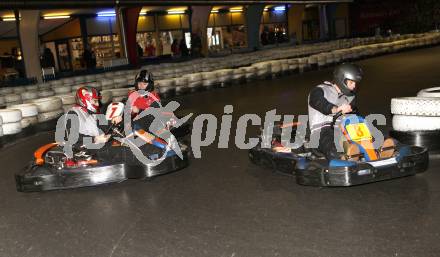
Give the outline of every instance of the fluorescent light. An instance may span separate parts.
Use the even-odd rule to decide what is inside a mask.
[[[211,13],[218,13],[220,11],[218,10],[211,10]]]
[[[101,11],[103,12],[98,12],[97,15],[99,17],[112,17],[116,16],[115,11]]]
[[[278,6],[274,8],[274,11],[285,11],[286,9],[286,7],[284,6]]]
[[[241,12],[244,10],[242,9],[231,9],[228,11],[233,12]]]
[[[15,18],[11,18],[7,17],[9,18],[2,18],[2,21],[15,21]]]
[[[269,8],[264,8],[264,11],[267,11],[265,12],[269,11]]]
[[[55,16],[43,16],[43,19],[47,20],[54,19],[68,19],[71,17],[68,15],[59,15]]]
[[[185,10],[170,10],[166,12],[169,14],[184,14],[185,12]]]

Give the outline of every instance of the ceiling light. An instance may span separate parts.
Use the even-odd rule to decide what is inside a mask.
[[[68,19],[71,17],[68,15],[56,15],[52,16],[53,15],[49,16],[43,16],[43,19],[47,20],[54,19]]]
[[[9,18],[2,18],[2,21],[15,21],[15,18],[11,18],[7,17]]]
[[[97,15],[99,17],[112,17],[116,16],[115,11],[101,11],[103,12],[98,12]]]
[[[285,11],[286,9],[286,7],[284,6],[278,6],[274,8],[274,11]]]
[[[184,14],[185,12],[185,10],[168,10],[167,13],[170,14]]]
[[[241,12],[244,10],[242,9],[231,9],[228,11],[233,12]]]

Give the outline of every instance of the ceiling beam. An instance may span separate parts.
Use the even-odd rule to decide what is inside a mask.
[[[66,8],[109,7],[122,6],[120,7],[129,6],[158,5],[166,6],[170,5],[228,5],[239,4],[243,5],[254,4],[300,4],[323,3],[346,3],[353,2],[353,0],[302,0],[297,1],[281,0],[219,0],[166,0],[168,1],[160,0],[96,0],[92,1],[88,0],[62,0],[58,1],[48,0],[0,0],[0,9],[53,9]]]

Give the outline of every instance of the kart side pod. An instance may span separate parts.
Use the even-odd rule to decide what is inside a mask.
[[[309,164],[306,169],[295,169],[296,180],[298,184],[310,186],[335,187],[352,186],[392,179],[414,175],[423,172],[428,168],[429,162],[429,157],[427,149],[415,146],[405,146],[400,149],[399,155],[395,158],[388,159],[384,161],[368,162],[364,162],[336,161],[334,160],[329,163],[325,161],[314,161]]]

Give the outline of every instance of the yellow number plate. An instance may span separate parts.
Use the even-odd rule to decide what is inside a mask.
[[[372,139],[372,137],[368,128],[365,123],[359,123],[357,124],[350,124],[346,126],[346,129],[348,134],[353,141],[370,140]]]

